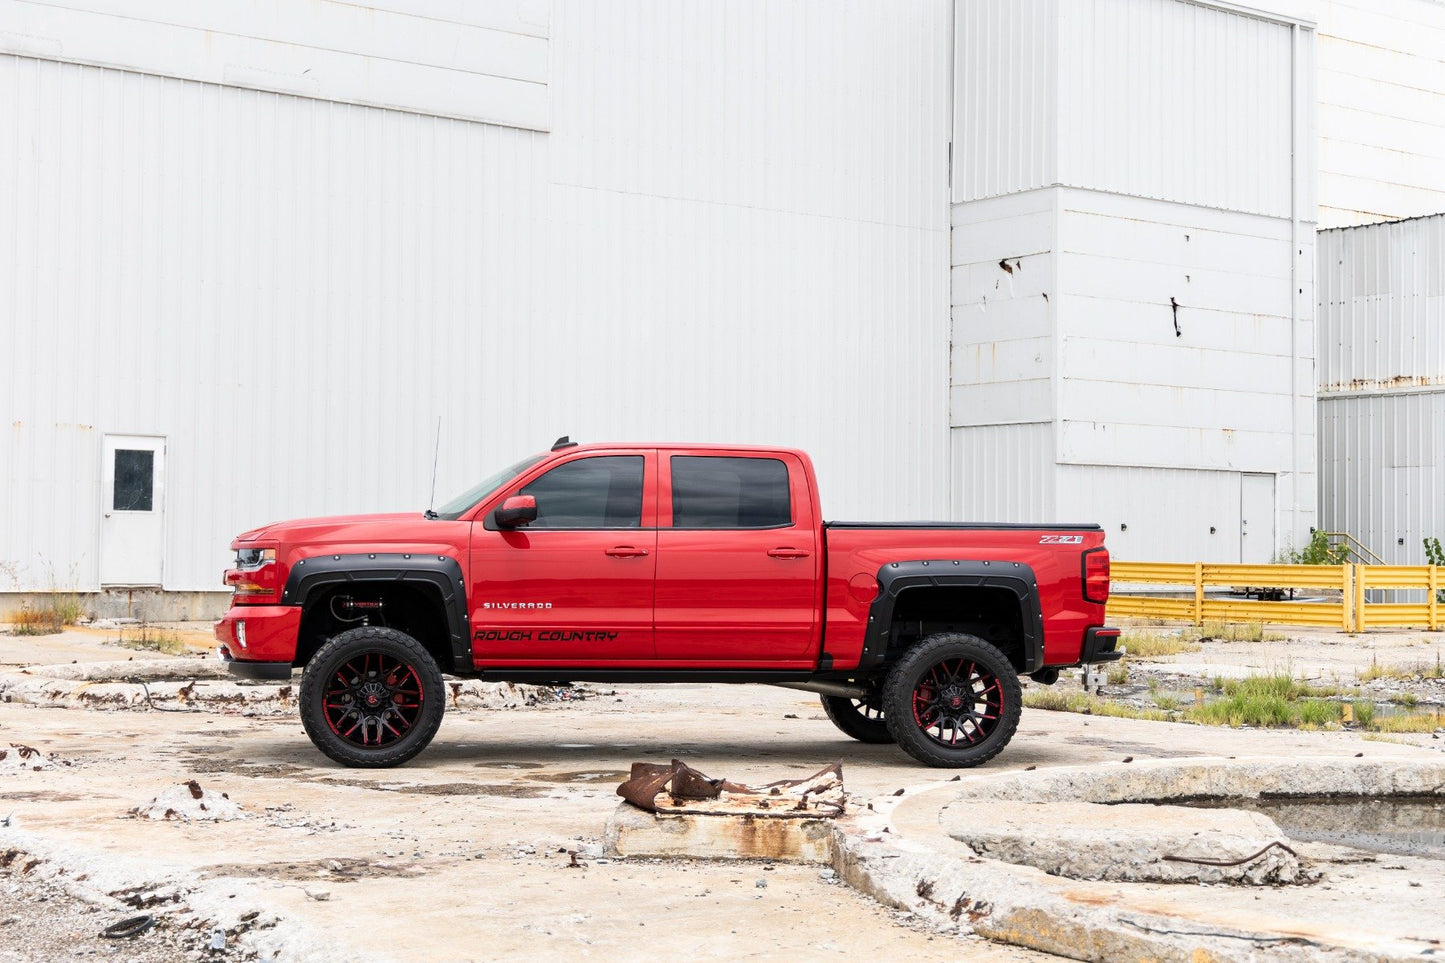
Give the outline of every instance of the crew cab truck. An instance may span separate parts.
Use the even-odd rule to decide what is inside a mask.
[[[802,451],[760,447],[657,444],[578,445],[563,438],[550,450],[498,472],[434,512],[308,519],[267,525],[235,539],[236,566],[224,574],[234,602],[215,628],[219,656],[239,678],[280,680],[303,666],[298,708],[307,734],[323,753],[349,767],[400,765],[424,749],[438,730],[445,706],[442,674],[521,682],[665,682],[764,683],[817,692],[832,723],[854,740],[895,744],[926,766],[977,766],[1001,752],[1016,730],[1021,710],[1020,673],[1051,685],[1061,668],[1115,660],[1118,630],[1104,626],[1110,561],[1098,525],[823,522],[812,463]]]

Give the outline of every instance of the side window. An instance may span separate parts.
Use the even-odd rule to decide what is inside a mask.
[[[671,461],[673,528],[764,528],[788,526],[792,521],[787,466],[779,459],[711,456],[673,456]]]
[[[529,529],[590,528],[637,528],[641,526],[644,462],[643,456],[599,456],[569,462],[547,472],[523,488],[520,493],[535,496],[539,515]]]

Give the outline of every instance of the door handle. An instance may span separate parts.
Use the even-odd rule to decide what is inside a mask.
[[[605,550],[605,554],[611,557],[620,558],[646,557],[649,553],[646,549],[642,549],[631,546],[618,546]]]
[[[767,555],[774,558],[785,559],[795,559],[808,557],[810,553],[808,551],[789,547],[779,547],[767,550]]]

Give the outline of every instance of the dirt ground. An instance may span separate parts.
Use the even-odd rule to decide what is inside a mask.
[[[778,864],[606,859],[599,848],[617,784],[632,762],[683,759],[710,775],[755,782],[808,774],[841,758],[848,789],[859,801],[937,778],[892,746],[865,746],[845,738],[826,721],[815,696],[771,687],[676,685],[595,689],[593,698],[507,709],[450,711],[433,746],[401,770],[343,770],[310,747],[294,714],[249,714],[236,707],[176,712],[144,709],[92,710],[0,703],[0,748],[24,744],[40,750],[48,768],[0,767],[0,856],[15,852],[0,872],[0,960],[68,960],[87,955],[137,960],[270,957],[366,961],[507,959],[542,955],[626,959],[684,951],[689,957],[761,959],[841,953],[887,958],[911,952],[969,960],[1045,960],[1041,954],[941,935],[844,887],[821,867]],[[1437,758],[1445,742],[1426,735],[1381,743],[1350,732],[1247,731],[1028,710],[1016,739],[987,771],[1189,756]],[[1379,661],[1432,659],[1439,637],[1417,634],[1317,638],[1308,643],[1225,643],[1173,658],[1202,664],[1352,668]],[[0,638],[0,666],[151,657],[105,645],[105,633],[97,630],[44,640]],[[242,818],[229,821],[144,820],[128,812],[189,779],[240,806]],[[131,941],[101,939],[102,927],[144,911],[163,923]],[[206,951],[213,922],[226,928],[228,950]]]

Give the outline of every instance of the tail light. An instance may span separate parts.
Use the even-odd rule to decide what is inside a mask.
[[[1107,603],[1110,590],[1110,560],[1107,550],[1103,548],[1096,548],[1087,551],[1082,555],[1083,578],[1083,596],[1086,601],[1099,604]]]
[[[237,550],[236,567],[225,572],[224,583],[232,587],[236,596],[253,602],[258,597],[274,597],[279,591],[276,550],[272,548],[249,548]]]

